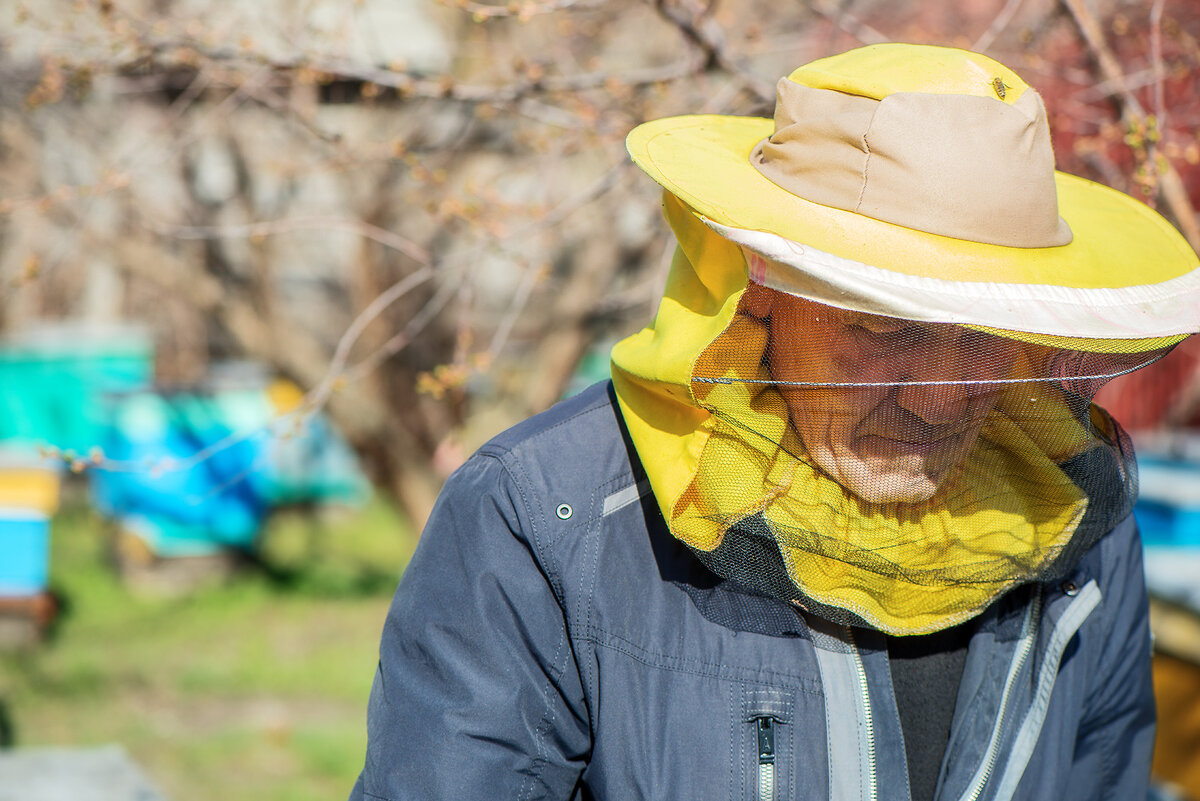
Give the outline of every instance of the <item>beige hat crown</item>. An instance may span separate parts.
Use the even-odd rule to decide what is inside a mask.
[[[1009,69],[980,55],[961,51],[909,46],[904,51],[877,49],[872,58],[834,56],[805,66],[779,81],[773,133],[753,151],[751,159],[758,171],[782,189],[806,200],[920,231],[989,244],[1027,248],[1069,245],[1072,231],[1058,213],[1053,151],[1042,99]]]

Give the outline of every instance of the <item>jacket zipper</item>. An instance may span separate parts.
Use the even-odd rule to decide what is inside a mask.
[[[854,638],[852,627],[846,626],[847,636],[851,646],[860,694],[861,708],[863,715],[867,753],[867,801],[877,801],[876,748],[872,714],[865,668]]]
[[[769,716],[755,718],[758,750],[758,801],[774,801],[775,793],[775,735],[773,718]]]
[[[982,794],[998,759],[1001,733],[1007,716],[1011,693],[1016,677],[1020,673],[1032,650],[1036,637],[1036,627],[1041,613],[1042,596],[1039,590],[1035,594],[1029,607],[1020,645],[1009,672],[1003,691],[996,721],[981,772],[969,792],[962,796],[963,801],[978,801]]]

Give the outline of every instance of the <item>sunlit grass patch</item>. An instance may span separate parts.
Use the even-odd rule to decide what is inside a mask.
[[[156,593],[130,587],[115,571],[111,558],[111,531],[87,508],[68,503],[52,524],[51,586],[63,607],[47,641],[37,647],[0,654],[0,707],[12,745],[87,746],[118,742],[173,801],[330,798],[347,795],[361,765],[365,744],[365,708],[377,657],[378,636],[392,591],[416,539],[388,505],[377,500],[362,510],[292,510],[275,515],[262,534],[257,555],[227,576],[187,592]]]

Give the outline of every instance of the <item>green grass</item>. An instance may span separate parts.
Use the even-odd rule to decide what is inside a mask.
[[[121,744],[171,801],[344,798],[361,767],[365,745],[365,708],[377,657],[378,637],[393,587],[416,541],[389,506],[377,501],[360,511],[329,514],[277,513],[260,540],[261,563],[187,593],[148,593],[122,580],[112,567],[106,527],[82,506],[68,504],[52,525],[51,586],[65,604],[48,640],[34,647],[0,653],[0,704],[16,747]]]

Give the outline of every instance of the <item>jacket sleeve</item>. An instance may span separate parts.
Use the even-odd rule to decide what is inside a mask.
[[[1073,787],[1098,787],[1101,794],[1088,797],[1100,801],[1127,801],[1147,797],[1156,721],[1151,668],[1152,646],[1148,616],[1148,601],[1143,570],[1142,546],[1132,514],[1102,541],[1104,568],[1107,574],[1103,589],[1103,631],[1096,641],[1095,671],[1086,701],[1085,716],[1077,738]]]
[[[536,555],[531,521],[520,502],[522,496],[498,458],[477,454],[449,479],[438,500],[412,560],[402,577],[384,626],[379,663],[368,706],[367,762],[350,799],[571,799],[591,743],[581,684],[560,604]]]

